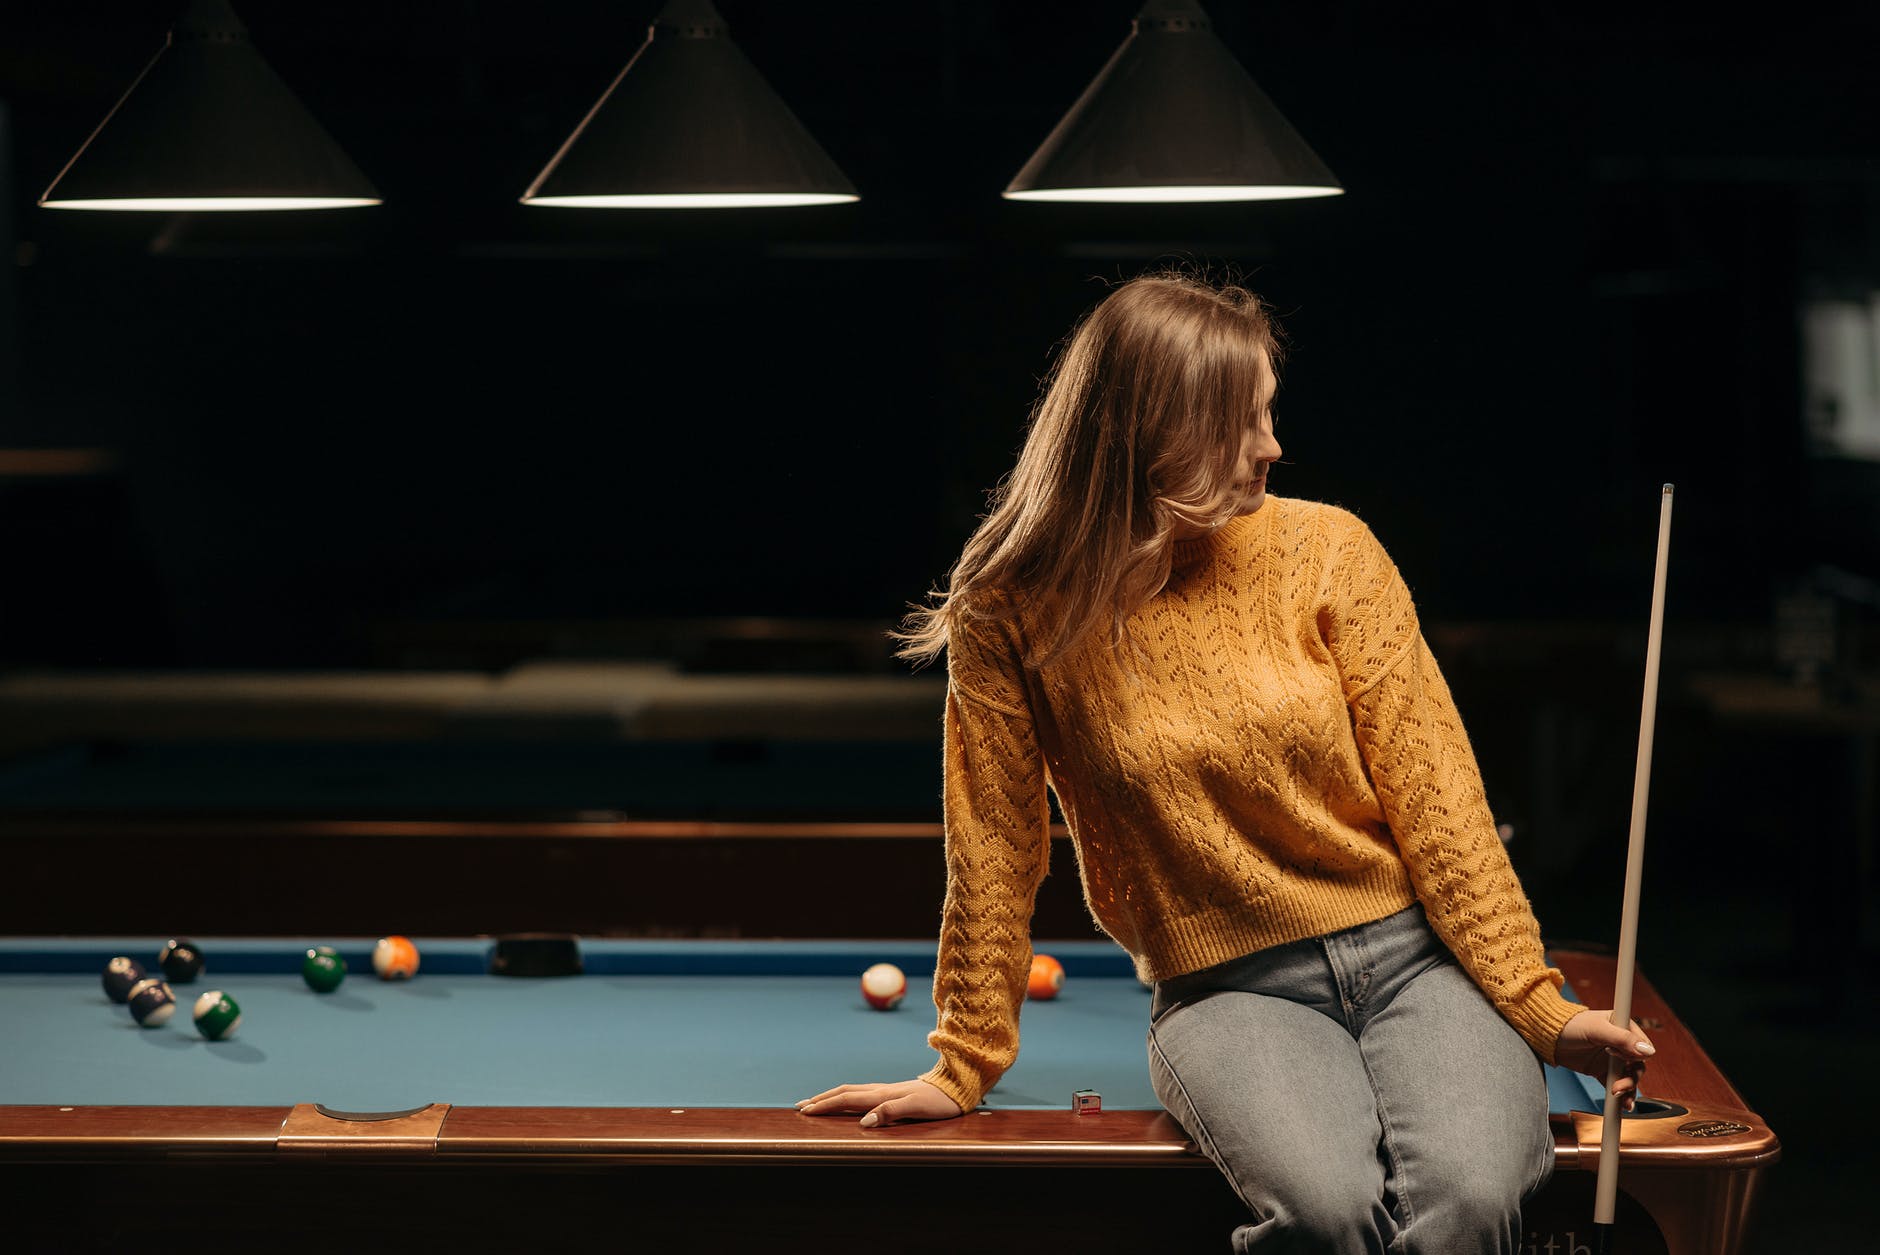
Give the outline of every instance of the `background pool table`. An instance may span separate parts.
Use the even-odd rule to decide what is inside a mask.
[[[204,938],[209,970],[177,991],[181,1008],[169,1026],[144,1030],[104,997],[97,976],[112,953],[152,958],[160,938],[9,940],[0,946],[0,1163],[18,1186],[74,1202],[24,1210],[28,1249],[98,1249],[167,1232],[182,1241],[212,1214],[231,1240],[265,1249],[317,1249],[341,1226],[353,1245],[449,1244],[460,1249],[586,1249],[613,1232],[662,1250],[756,1245],[772,1250],[1036,1249],[1058,1243],[1082,1250],[1218,1249],[1239,1215],[1237,1201],[1149,1093],[1141,1054],[1148,995],[1107,942],[1038,943],[1064,960],[1070,980],[1058,1001],[1027,1005],[1023,1056],[978,1113],[958,1121],[866,1131],[850,1120],[802,1118],[789,1104],[837,1080],[898,1078],[925,1067],[931,947],[903,942],[584,941],[582,976],[526,980],[486,975],[488,939],[420,939],[425,966],[408,984],[375,980],[363,941],[340,941],[352,971],[337,993],[316,996],[294,974],[308,940]],[[1625,1251],[1733,1251],[1776,1141],[1646,983],[1637,1002],[1662,1048],[1647,1092],[1665,1102],[1626,1127]],[[1584,1235],[1600,1129],[1588,1087],[1564,1072],[1553,1077],[1559,1172],[1525,1217],[1536,1249]],[[234,994],[245,1014],[234,1038],[210,1044],[188,1025],[187,1003],[211,986]],[[914,995],[894,1013],[866,1009],[855,983],[862,966],[886,959],[910,972]],[[1555,957],[1589,1001],[1605,995],[1611,964],[1594,954],[1560,951]],[[1101,1115],[1071,1113],[1073,1089],[1100,1091]],[[386,1120],[335,1119],[320,1111],[407,1114]]]

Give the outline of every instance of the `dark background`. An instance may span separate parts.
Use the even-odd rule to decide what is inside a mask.
[[[722,2],[734,38],[861,191],[859,205],[750,212],[578,211],[521,207],[516,199],[636,48],[657,5],[598,1],[238,3],[258,48],[385,195],[377,209],[273,215],[118,215],[41,211],[33,203],[162,41],[173,3],[0,4],[0,102],[7,108],[0,258],[0,449],[102,450],[83,475],[0,475],[0,671],[488,668],[546,656],[601,656],[648,621],[740,617],[858,624],[869,646],[743,664],[896,672],[878,630],[942,576],[1013,454],[1055,343],[1111,283],[1172,260],[1242,277],[1273,302],[1293,342],[1277,413],[1288,459],[1274,491],[1349,505],[1376,529],[1408,578],[1470,726],[1516,858],[1551,933],[1611,940],[1631,780],[1659,484],[1678,484],[1643,960],[1791,1149],[1765,1217],[1764,1250],[1825,1243],[1860,1153],[1806,1124],[1812,1077],[1854,1068],[1871,1022],[1868,934],[1840,922],[1871,907],[1872,709],[1863,735],[1725,721],[1691,693],[1699,673],[1774,675],[1777,598],[1801,588],[1835,589],[1841,635],[1829,686],[1870,669],[1880,546],[1880,466],[1809,445],[1798,325],[1811,294],[1880,289],[1880,90],[1873,5],[1790,5],[1742,22],[1709,5],[1209,4],[1217,32],[1348,188],[1338,199],[1206,206],[1051,206],[1001,201],[1003,187],[1128,31],[1132,2]]]
[[[1614,5],[1507,17],[1488,4],[1214,5],[1218,31],[1349,188],[1341,199],[1196,207],[1036,206],[996,195],[1126,32],[1134,4],[727,3],[732,34],[862,191],[860,204],[772,213],[572,211],[521,207],[516,197],[637,46],[653,4],[245,4],[256,45],[383,191],[383,208],[283,215],[115,215],[41,211],[32,204],[160,42],[171,4],[8,4],[0,89],[12,108],[19,372],[8,441],[122,450],[130,540],[97,519],[94,555],[152,590],[136,600],[54,585],[7,637],[14,658],[84,665],[340,665],[369,657],[370,624],[389,618],[713,613],[888,617],[942,574],[1012,452],[1053,345],[1108,282],[1174,258],[1242,272],[1281,312],[1295,345],[1278,413],[1291,462],[1275,488],[1356,507],[1385,538],[1432,618],[1636,618],[1644,604],[1657,484],[1681,483],[1675,614],[1763,620],[1772,586],[1826,557],[1872,563],[1876,522],[1827,516],[1801,454],[1796,303],[1808,277],[1873,266],[1871,14],[1801,6],[1755,26]]]

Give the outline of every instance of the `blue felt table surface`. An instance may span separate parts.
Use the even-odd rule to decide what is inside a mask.
[[[781,1107],[841,1082],[902,1080],[930,1067],[933,1012],[925,985],[934,961],[931,942],[582,941],[585,975],[521,980],[486,975],[489,939],[415,939],[423,956],[420,974],[409,982],[380,982],[370,969],[370,939],[203,939],[207,967],[197,983],[175,986],[178,1011],[162,1028],[139,1028],[125,1007],[107,1001],[98,978],[107,958],[123,953],[152,968],[161,938],[0,940],[0,1104],[281,1106],[311,1101],[346,1110],[394,1110],[437,1101],[474,1106]],[[1097,1089],[1110,1109],[1154,1109],[1143,1047],[1150,999],[1117,946],[1083,941],[1037,945],[1062,960],[1069,975],[1061,997],[1023,1008],[1021,1058],[986,1099],[987,1107],[1068,1109],[1073,1090]],[[242,1022],[232,1038],[212,1043],[196,1033],[189,1013],[196,996],[211,988],[228,992],[242,1007]],[[859,997],[861,968],[885,960],[910,975],[909,998],[894,1012],[874,1012]],[[338,991],[315,995],[298,977],[299,956],[316,943],[336,944],[351,970]],[[1597,1110],[1598,1082],[1549,1068],[1553,1109]]]

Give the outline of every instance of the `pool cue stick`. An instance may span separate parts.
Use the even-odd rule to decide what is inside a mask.
[[[1641,717],[1611,1021],[1614,1026],[1626,1029],[1631,1021],[1646,814],[1662,644],[1664,604],[1673,485],[1664,484],[1662,492]],[[1600,1156],[1597,1171],[1594,1223],[1595,1255],[1610,1255],[1616,1207],[1622,1111],[1612,1086],[1623,1074],[1624,1062],[1616,1057],[1609,1059]]]

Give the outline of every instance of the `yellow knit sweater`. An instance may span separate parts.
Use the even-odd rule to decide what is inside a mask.
[[[1147,657],[1132,674],[1113,658],[1105,633],[1039,672],[1021,665],[1031,628],[1024,612],[953,634],[944,736],[947,885],[934,986],[938,1064],[925,1078],[970,1111],[1013,1062],[1030,961],[1029,920],[1049,854],[1047,788],[1054,790],[1075,845],[1085,898],[1099,926],[1131,954],[1144,981],[1167,979],[1269,947],[1374,921],[1420,901],[1434,929],[1505,1018],[1544,1059],[1577,1007],[1560,996],[1561,974],[1545,965],[1537,924],[1496,833],[1473,754],[1444,681],[1421,636],[1411,595],[1384,550],[1360,520],[1333,506],[1272,497],[1204,539],[1179,543],[1169,584],[1126,624]]]

